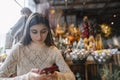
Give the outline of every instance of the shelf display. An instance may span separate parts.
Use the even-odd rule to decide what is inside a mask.
[[[84,49],[79,50],[81,49],[74,49],[76,50],[72,50],[74,51],[70,53],[71,58],[74,64],[75,63],[85,63],[87,58],[89,54],[89,51],[88,51]]]

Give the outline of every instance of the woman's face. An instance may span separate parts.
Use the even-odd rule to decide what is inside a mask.
[[[30,29],[30,34],[32,41],[38,44],[44,43],[44,42],[46,38],[48,33],[48,29],[45,25],[41,24],[36,24],[38,25],[33,25]]]

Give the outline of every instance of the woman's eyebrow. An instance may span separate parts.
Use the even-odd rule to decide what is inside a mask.
[[[36,31],[36,29],[29,29],[32,31]]]
[[[29,29],[32,31],[36,31],[36,29],[32,28],[34,29]],[[47,30],[47,28],[44,28],[39,31],[46,30]]]
[[[43,30],[47,30],[47,28],[42,28],[44,29],[40,29]]]

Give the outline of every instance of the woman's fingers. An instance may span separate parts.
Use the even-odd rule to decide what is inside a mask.
[[[57,72],[52,73],[48,74],[40,74],[40,70],[35,68],[33,69],[31,69],[30,73],[31,71],[31,76],[30,77],[35,80],[58,80],[57,77]]]
[[[57,73],[55,72],[52,74],[50,74],[46,75],[48,80],[51,80],[49,79],[54,80],[58,80],[57,75]]]
[[[41,74],[41,75],[37,73],[36,74],[36,70],[31,70],[31,72],[29,74],[29,80],[47,80],[46,74]],[[32,73],[32,71],[33,71],[33,72]],[[35,72],[34,73],[34,71],[35,71]]]
[[[31,69],[31,72],[39,73],[39,69],[33,68],[35,69]]]

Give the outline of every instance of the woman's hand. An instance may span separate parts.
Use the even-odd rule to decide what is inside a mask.
[[[55,71],[52,75],[51,73],[46,75],[47,80],[58,80],[57,75],[57,73]]]
[[[46,76],[46,74],[39,74],[39,69],[32,69],[29,73],[29,80],[48,80]]]
[[[32,69],[29,74],[29,80],[58,80],[57,77],[57,73],[55,71],[52,75],[51,73],[49,74],[40,74],[40,70],[38,69]]]

